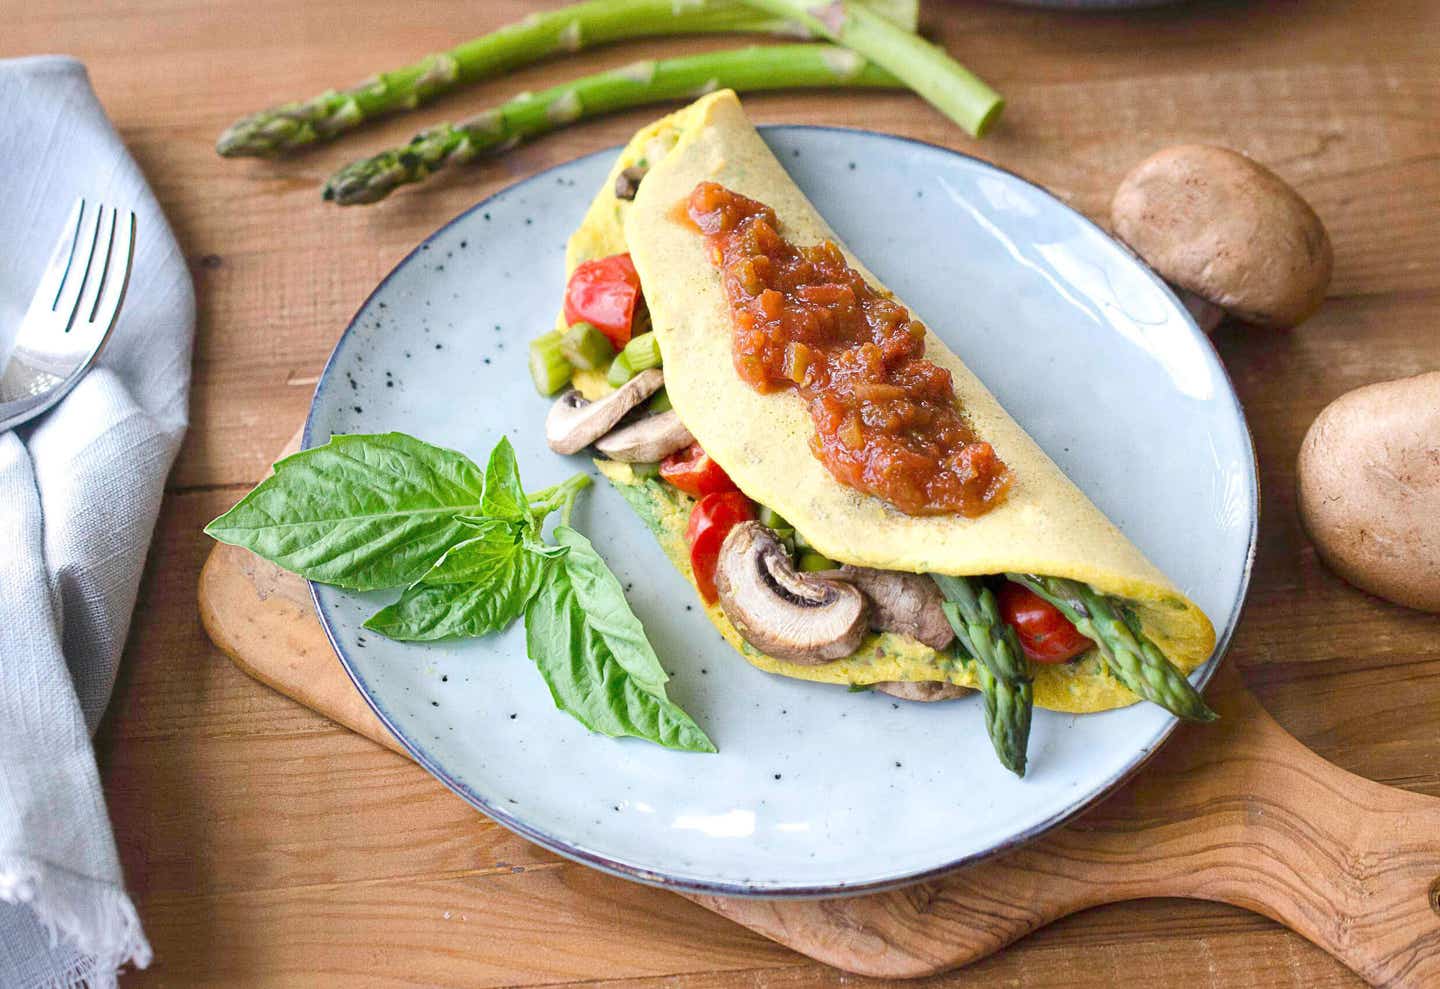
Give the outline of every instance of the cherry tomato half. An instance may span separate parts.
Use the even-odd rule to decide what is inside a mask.
[[[593,325],[611,341],[617,351],[631,339],[632,322],[641,291],[639,278],[629,253],[583,262],[575,268],[567,284],[563,308],[565,321],[571,325],[583,321]]]
[[[659,475],[678,489],[696,498],[719,492],[739,490],[734,483],[717,463],[709,457],[698,443],[693,444],[664,458],[659,465]]]
[[[997,601],[1002,618],[1016,629],[1023,649],[1029,659],[1037,663],[1056,664],[1067,662],[1089,649],[1093,644],[1091,640],[1081,635],[1057,608],[1025,587],[1008,581],[998,590]]]
[[[720,548],[731,529],[738,523],[755,519],[754,504],[743,494],[737,490],[712,493],[701,498],[693,507],[687,527],[686,540],[690,547],[690,560],[696,583],[704,600],[713,604],[717,598],[715,574]]]

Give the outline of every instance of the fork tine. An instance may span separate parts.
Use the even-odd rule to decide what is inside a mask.
[[[95,364],[113,330],[127,290],[134,257],[137,219],[133,212],[78,200],[71,211],[69,228],[52,251],[50,263],[20,325],[14,349],[0,372],[0,434],[34,418],[57,404]]]
[[[103,207],[88,209],[82,219],[75,251],[53,307],[54,315],[63,322],[63,329],[68,331],[73,324],[83,290],[89,277],[94,259],[104,211]]]
[[[92,321],[105,284],[113,251],[118,215],[117,209],[100,202],[97,206],[97,227],[95,248],[72,322],[72,329],[87,325]]]
[[[55,309],[68,272],[73,265],[79,242],[82,222],[87,214],[87,204],[83,198],[77,198],[70,211],[65,226],[57,237],[49,259],[30,303],[29,313],[38,316],[51,313]]]
[[[112,223],[110,252],[107,262],[104,283],[97,295],[88,320],[103,333],[108,333],[113,326],[124,299],[132,266],[136,234],[136,215],[130,210],[116,210]]]

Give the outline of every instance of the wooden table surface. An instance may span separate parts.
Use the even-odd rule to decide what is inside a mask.
[[[602,876],[529,846],[470,810],[420,769],[250,681],[211,646],[197,622],[194,587],[208,544],[199,529],[252,485],[301,420],[330,346],[373,285],[426,233],[480,197],[546,166],[619,142],[657,111],[640,111],[576,127],[373,208],[342,211],[318,201],[318,182],[347,156],[406,137],[417,127],[577,73],[650,55],[730,42],[685,40],[589,52],[473,88],[422,113],[285,163],[223,162],[211,150],[216,133],[241,112],[352,80],[521,17],[533,5],[512,0],[244,0],[18,0],[6,5],[0,55],[69,51],[88,62],[97,91],[161,199],[192,267],[200,303],[190,432],[173,473],[115,696],[97,744],[124,865],[157,957],[131,985],[550,985],[779,986],[859,984],[668,894]],[[746,99],[759,122],[822,122],[898,132],[985,156],[1040,182],[1094,217],[1129,164],[1165,143],[1200,140],[1238,146],[1277,169],[1313,201],[1336,242],[1332,297],[1318,317],[1288,336],[1227,327],[1216,337],[1251,419],[1263,471],[1264,530],[1250,606],[1230,656],[1279,720],[1328,759],[1375,780],[1440,795],[1440,619],[1393,607],[1344,586],[1319,564],[1294,519],[1294,459],[1307,424],[1325,402],[1362,383],[1440,367],[1440,10],[1435,0],[1197,2],[1128,16],[1043,13],[982,2],[926,0],[928,29],[1010,100],[994,137],[974,143],[916,99],[901,95],[771,96]],[[968,987],[1351,986],[1358,980],[1310,944],[1254,914],[1204,903],[1158,900],[1098,909],[1060,922],[972,969],[934,980]]]

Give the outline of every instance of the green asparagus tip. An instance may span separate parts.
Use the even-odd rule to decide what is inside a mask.
[[[228,127],[217,140],[216,150],[223,157],[276,157],[327,138],[332,133],[345,128],[356,112],[353,100],[345,99],[331,91],[305,102],[291,102],[245,116]]]
[[[322,189],[322,199],[342,206],[370,204],[380,201],[401,185],[421,181],[431,170],[403,149],[385,151],[372,157],[349,163],[330,176]]]
[[[271,157],[279,155],[292,142],[293,132],[299,128],[292,119],[285,117],[275,117],[267,110],[244,117],[230,125],[217,139],[216,150],[222,157]]]
[[[349,88],[322,92],[305,100],[282,104],[238,120],[217,140],[217,151],[224,157],[272,157],[335,138],[355,128],[397,112],[407,112],[456,87],[521,67],[554,54],[633,38],[719,32],[758,33],[794,38],[797,34],[813,37],[792,15],[766,13],[749,0],[588,0],[533,14],[524,20],[391,70],[378,73]],[[864,0],[878,16],[908,33],[916,30],[919,0]]]
[[[1201,700],[1198,709],[1185,719],[1201,723],[1211,723],[1218,720],[1220,716],[1212,709]]]

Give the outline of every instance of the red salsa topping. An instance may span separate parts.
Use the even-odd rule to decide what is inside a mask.
[[[732,355],[737,373],[760,393],[794,388],[806,402],[816,431],[811,451],[841,483],[885,500],[910,515],[960,514],[974,518],[1000,503],[1011,481],[1011,473],[989,444],[979,439],[959,410],[949,370],[924,359],[925,327],[900,304],[874,290],[831,241],[801,247],[781,237],[772,208],[710,182],[701,182],[689,197],[688,217],[706,237],[712,263],[721,270],[733,320]]]

